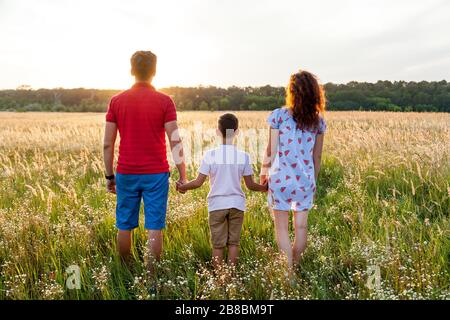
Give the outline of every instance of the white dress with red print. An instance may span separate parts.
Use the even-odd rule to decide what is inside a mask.
[[[316,190],[316,184],[314,172],[313,152],[316,136],[325,132],[326,128],[326,123],[321,116],[318,128],[313,130],[303,130],[298,127],[288,108],[283,107],[274,110],[267,119],[267,121],[271,128],[279,130],[278,152],[270,169],[269,174],[269,185],[268,200],[269,208],[277,210],[287,211],[291,210],[298,211],[310,210],[313,205],[314,194]]]

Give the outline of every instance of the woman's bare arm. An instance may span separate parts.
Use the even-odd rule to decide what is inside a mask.
[[[315,176],[315,180],[317,181],[320,169],[321,163],[322,152],[324,139],[324,134],[317,134],[315,144],[313,150],[313,157]]]
[[[269,128],[269,139],[261,169],[260,182],[261,184],[265,184],[267,181],[267,177],[269,168],[272,166],[274,160],[278,149],[279,137],[279,130],[277,129]]]

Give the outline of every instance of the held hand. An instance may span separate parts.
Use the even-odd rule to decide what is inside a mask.
[[[268,180],[266,179],[264,183],[262,185],[264,188],[263,192],[268,192]]]
[[[260,175],[260,184],[263,185],[268,184],[268,176],[266,175]]]
[[[186,182],[185,180],[181,179],[179,179],[176,183],[176,190],[181,193],[183,194],[186,193],[187,190],[184,189],[183,186]]]
[[[115,179],[111,179],[113,180],[106,180],[106,189],[108,193],[111,193],[116,194],[116,183]]]

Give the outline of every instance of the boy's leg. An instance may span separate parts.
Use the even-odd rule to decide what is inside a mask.
[[[228,248],[228,263],[231,265],[236,265],[239,257],[239,248],[241,232],[244,218],[244,213],[237,209],[230,209],[228,216],[228,242],[227,240]]]
[[[212,253],[212,258],[213,266],[216,270],[219,269],[220,265],[224,264],[223,263],[224,257],[224,248],[213,248]]]
[[[213,266],[217,269],[219,265],[223,263],[224,249],[227,246],[228,228],[227,218],[228,210],[219,210],[215,211],[211,211],[209,214],[209,222],[211,237],[212,246],[213,248],[212,252]]]
[[[298,264],[300,261],[302,253],[305,251],[307,243],[307,230],[308,210],[304,210],[306,211],[294,212],[294,218],[295,240],[293,246],[293,260],[294,264]]]
[[[163,235],[162,231],[165,227],[169,184],[169,173],[162,173],[160,174],[154,174],[142,175],[141,180],[141,186],[143,190],[142,195],[144,200],[145,216],[145,228],[148,233],[147,269],[151,276],[154,272],[155,262],[159,261],[161,256],[163,245]]]
[[[288,226],[289,228],[289,211],[273,210],[273,213],[275,225],[275,231],[277,244],[280,250],[286,255],[287,259],[287,264],[289,268],[292,268],[293,261],[292,260],[292,255],[293,251],[291,241],[289,237]]]
[[[237,245],[229,245],[228,248],[228,264],[233,265],[237,265],[238,260],[239,256],[239,246]]]

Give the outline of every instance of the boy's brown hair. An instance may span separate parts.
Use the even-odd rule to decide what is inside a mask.
[[[226,113],[221,116],[220,117],[218,121],[218,128],[220,131],[223,137],[226,138],[226,134],[227,130],[232,130],[236,131],[238,128],[239,122],[237,117],[233,114],[229,113]]]
[[[131,70],[133,75],[140,81],[148,81],[151,77],[155,75],[156,69],[157,56],[150,51],[136,51],[132,56],[130,60],[131,64]]]

